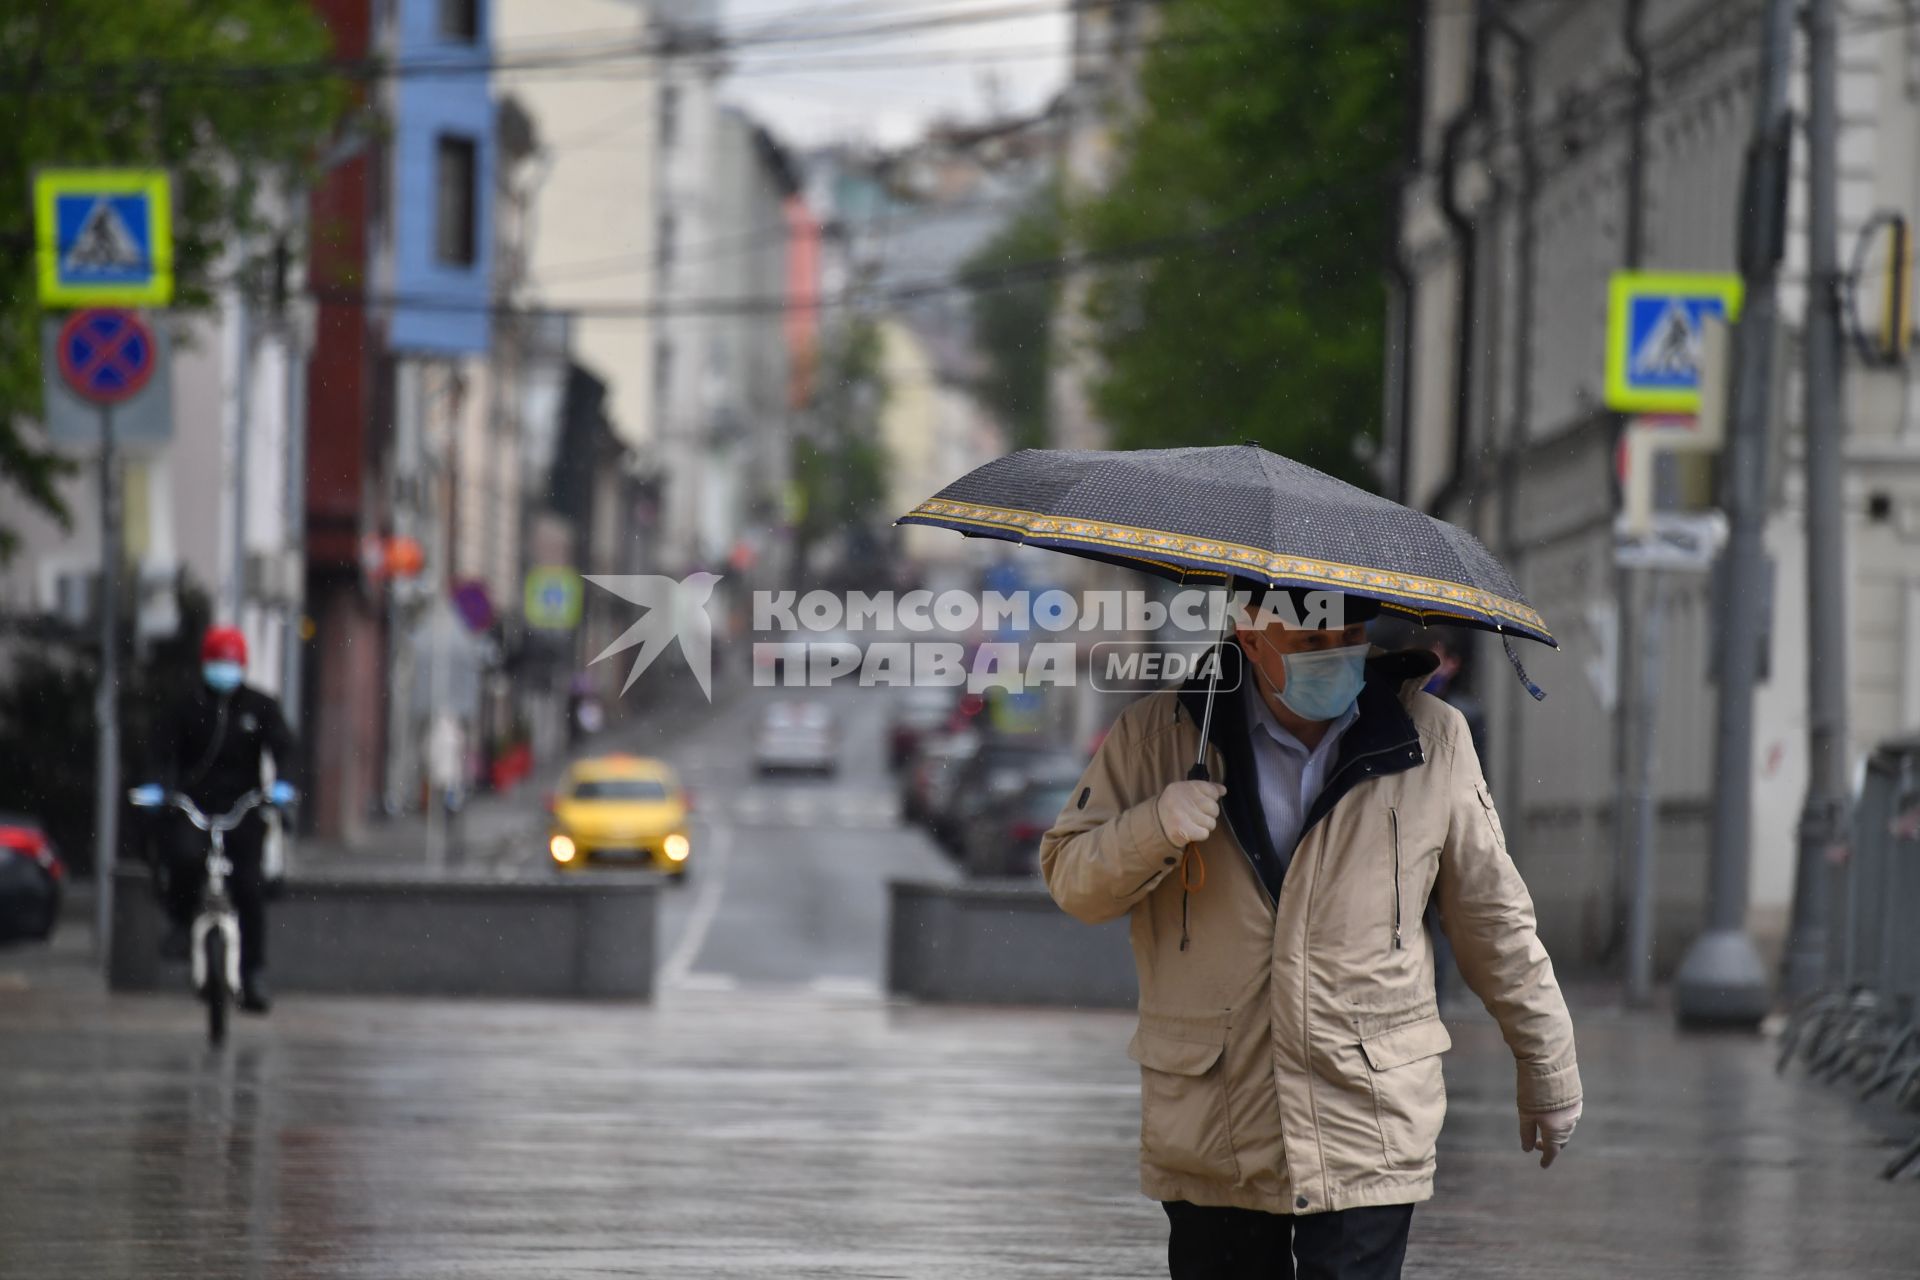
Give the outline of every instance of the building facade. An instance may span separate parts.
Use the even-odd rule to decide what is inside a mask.
[[[469,446],[488,421],[497,111],[491,83],[493,16],[487,0],[406,0],[375,6],[367,0],[315,0],[342,60],[385,57],[404,70],[375,82],[361,106],[379,125],[320,177],[308,201],[309,280],[317,315],[307,380],[306,595],[310,627],[303,698],[311,743],[309,818],[322,836],[352,840],[373,814],[410,808],[417,791],[421,729],[415,707],[415,631],[435,600],[444,598],[458,561],[478,555],[460,518],[461,478],[475,466]]]
[[[1509,565],[1562,641],[1559,652],[1526,656],[1549,699],[1535,706],[1520,690],[1496,644],[1481,645],[1473,683],[1488,712],[1490,772],[1555,955],[1595,968],[1619,962],[1628,887],[1622,773],[1634,766],[1630,689],[1655,665],[1656,963],[1669,970],[1701,923],[1714,783],[1713,580],[1705,572],[1623,576],[1613,565],[1621,421],[1601,396],[1609,275],[1616,270],[1736,271],[1743,160],[1754,127],[1762,4],[1678,0],[1425,6],[1397,259],[1383,484],[1399,498],[1470,527]],[[1784,328],[1767,446],[1770,502],[1765,544],[1773,567],[1768,676],[1758,693],[1749,925],[1764,947],[1779,945],[1792,897],[1797,818],[1806,783],[1806,585],[1799,341],[1807,305],[1804,139],[1796,139],[1781,301]],[[1845,377],[1851,752],[1856,760],[1885,737],[1920,727],[1919,442],[1904,374],[1853,361]],[[1846,6],[1840,51],[1842,260],[1881,210],[1916,215],[1920,37],[1891,4]],[[1710,466],[1665,475],[1660,505],[1696,509],[1713,501]],[[1804,40],[1795,48],[1794,96],[1804,100]]]

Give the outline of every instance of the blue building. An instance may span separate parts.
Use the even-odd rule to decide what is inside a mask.
[[[389,81],[388,224],[391,238],[385,282],[393,299],[387,343],[397,355],[484,355],[490,336],[492,213],[496,151],[496,111],[490,80],[491,0],[387,0],[388,49],[400,72]]]

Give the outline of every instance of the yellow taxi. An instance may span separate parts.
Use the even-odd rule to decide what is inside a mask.
[[[592,865],[627,865],[650,868],[671,875],[684,875],[690,858],[689,797],[670,768],[659,760],[626,755],[611,755],[577,761],[569,768],[549,802],[550,820],[548,851],[556,870],[576,870]]]

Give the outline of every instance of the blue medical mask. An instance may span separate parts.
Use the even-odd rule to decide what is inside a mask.
[[[203,675],[207,684],[216,691],[224,693],[233,691],[241,685],[243,677],[243,667],[238,662],[214,660],[203,663]]]
[[[1281,654],[1285,675],[1284,686],[1275,693],[1281,703],[1304,720],[1317,722],[1337,719],[1353,706],[1364,684],[1364,669],[1370,645],[1361,644],[1337,648]]]

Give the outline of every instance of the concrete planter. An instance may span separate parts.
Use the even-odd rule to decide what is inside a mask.
[[[1018,880],[953,883],[896,880],[890,882],[888,989],[894,994],[931,1002],[1092,1007],[1132,1007],[1137,1001],[1137,984],[1125,919],[1090,927],[1064,914],[1038,881]]]
[[[293,879],[270,909],[269,971],[275,992],[516,997],[650,998],[654,987],[656,881],[648,875],[582,875],[557,878],[428,877],[412,875]],[[157,952],[165,921],[143,870],[121,869],[116,880],[109,986],[116,991],[181,990],[188,986],[185,963],[162,961]]]

